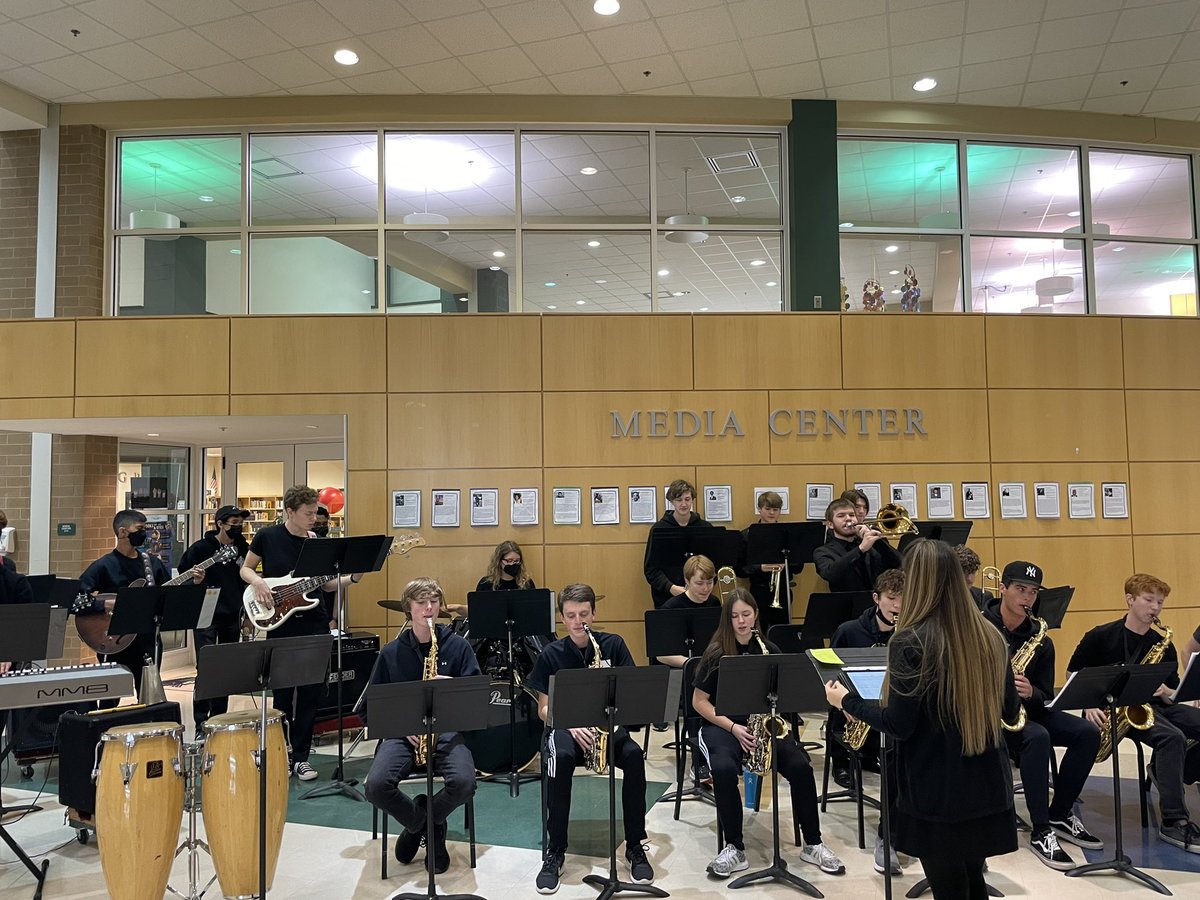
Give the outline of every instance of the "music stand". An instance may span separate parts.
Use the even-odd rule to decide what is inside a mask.
[[[909,533],[901,536],[897,549],[902,554],[913,541],[919,538],[923,538],[942,541],[952,546],[967,543],[973,524],[972,520],[918,520],[913,523],[918,530],[917,534]]]
[[[259,898],[267,898],[266,856],[267,782],[268,757],[266,741],[269,692],[319,683],[326,679],[333,636],[311,635],[269,640],[210,645],[200,648],[197,658],[197,675],[194,691],[194,699],[205,700],[245,693],[259,693],[261,711],[258,752],[259,774]]]
[[[33,602],[39,604],[50,603],[51,591],[57,577],[53,574],[43,574],[41,575],[26,575],[26,580],[31,589],[33,597]]]
[[[662,529],[652,526],[647,555],[647,567],[660,569],[670,580],[672,584],[683,584],[682,570],[687,558],[696,555],[706,555],[713,563],[715,568],[738,565],[741,549],[741,536],[739,532],[717,526]]]
[[[805,649],[819,649],[825,645],[825,641],[831,639],[839,626],[861,614],[864,610],[874,605],[871,592],[863,591],[843,592],[815,593],[810,595],[803,625],[801,631],[801,640]]]
[[[746,565],[753,566],[783,563],[784,568],[780,574],[786,591],[786,602],[780,605],[787,611],[790,622],[792,603],[791,577],[793,570],[799,572],[806,563],[812,563],[814,550],[824,543],[825,529],[822,522],[783,522],[771,524],[759,522],[750,525],[746,532]]]
[[[1157,689],[1176,669],[1175,662],[1126,666],[1117,665],[1086,668],[1072,674],[1057,696],[1045,705],[1047,709],[1059,710],[1106,709],[1111,745],[1115,838],[1114,857],[1108,860],[1082,865],[1065,872],[1069,876],[1079,876],[1101,871],[1114,871],[1134,877],[1159,893],[1171,895],[1171,891],[1150,875],[1134,867],[1129,856],[1124,853],[1122,828],[1118,741],[1116,717],[1118,707],[1135,706],[1149,702]]]
[[[803,703],[805,680],[811,682],[806,659],[798,655],[744,655],[722,658],[715,708],[718,715],[741,716],[766,713],[771,715],[798,713]],[[780,851],[778,784],[778,738],[772,733],[772,806],[773,862],[766,868],[740,877],[729,883],[730,889],[737,889],[761,880],[774,880],[798,889],[814,897],[824,896],[815,886],[789,871]]]
[[[1050,588],[1040,590],[1031,608],[1032,614],[1046,621],[1048,629],[1056,629],[1061,627],[1066,611],[1075,591],[1075,587],[1069,586]]]
[[[485,675],[472,676],[370,685],[366,690],[372,737],[403,740],[408,735],[424,733],[427,739],[428,755],[426,765],[426,796],[432,799],[436,743],[435,724],[439,732],[472,731],[485,719],[489,698],[489,680]],[[427,861],[428,887],[425,893],[407,892],[392,895],[391,900],[433,900],[439,896],[436,892],[434,855],[432,846],[435,830],[432,801],[426,803]],[[440,895],[443,900],[484,900],[473,893]]]
[[[338,712],[338,762],[329,784],[312,788],[300,796],[301,800],[331,795],[342,795],[358,801],[365,801],[365,796],[355,788],[357,779],[344,780],[344,731],[342,637],[345,631],[345,597],[340,575],[359,575],[378,571],[382,568],[394,539],[383,534],[355,537],[308,539],[302,545],[291,575],[298,578],[307,578],[326,575],[335,580],[338,609],[338,626],[336,638],[338,677],[336,681],[336,700]]]
[[[661,667],[630,667],[626,666],[561,670],[550,677],[547,724],[552,728],[588,728],[605,721],[611,736],[618,725],[628,727],[658,720],[671,708],[678,708],[679,699],[670,697],[668,669]],[[633,892],[656,897],[668,897],[668,893],[659,887],[620,881],[617,876],[616,859],[616,800],[614,755],[614,742],[611,738],[607,743],[608,759],[610,869],[608,876],[587,875],[582,882],[601,889],[597,900],[607,900],[618,893]]]
[[[518,798],[520,784],[524,781],[537,780],[539,775],[521,775],[516,769],[516,709],[517,683],[513,639],[540,635],[554,634],[555,629],[552,593],[547,589],[473,592],[468,592],[468,617],[472,638],[495,639],[506,638],[509,687],[509,732],[510,756],[508,778],[511,797]],[[498,780],[500,774],[487,775],[481,780]]]
[[[189,630],[209,627],[215,607],[215,599],[206,609],[206,597],[209,589],[203,584],[187,584],[175,586],[122,587],[117,591],[111,618],[108,624],[108,634],[114,636],[133,634],[148,634],[153,636],[153,660],[156,666],[161,664],[161,631]]]

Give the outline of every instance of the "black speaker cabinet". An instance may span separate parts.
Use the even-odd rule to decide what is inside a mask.
[[[343,715],[350,715],[354,705],[365,688],[379,653],[379,636],[368,632],[353,632],[344,636],[342,643],[342,667],[339,672],[337,661],[337,647],[336,640],[331,650],[331,658],[327,689],[321,699],[317,714],[318,721],[337,717],[337,681],[342,680]]]

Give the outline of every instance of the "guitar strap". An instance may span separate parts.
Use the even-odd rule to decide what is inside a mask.
[[[139,555],[143,564],[144,568],[146,584],[151,587],[156,586],[152,566],[149,555],[147,553],[139,551]]]

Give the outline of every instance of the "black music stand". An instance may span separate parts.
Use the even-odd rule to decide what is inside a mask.
[[[1121,808],[1119,757],[1116,715],[1119,707],[1140,705],[1149,702],[1157,688],[1177,670],[1174,662],[1157,664],[1125,666],[1117,665],[1086,668],[1074,673],[1055,698],[1045,705],[1047,709],[1061,710],[1106,709],[1111,743],[1115,839],[1114,857],[1108,860],[1081,865],[1066,872],[1067,876],[1079,876],[1101,871],[1114,871],[1134,877],[1161,894],[1172,895],[1171,891],[1150,875],[1134,867],[1129,856],[1124,853]]]
[[[874,604],[871,592],[864,591],[815,593],[810,595],[801,632],[801,640],[805,649],[820,649],[833,635],[841,624],[853,619]]]
[[[540,775],[520,775],[516,766],[516,712],[517,680],[513,644],[514,638],[553,634],[555,630],[552,594],[547,588],[526,590],[471,592],[467,595],[471,636],[486,639],[506,638],[509,686],[509,730],[510,758],[508,776],[511,797],[518,797],[521,782],[540,779]],[[480,780],[495,781],[504,775],[500,773],[486,776]]]
[[[205,700],[245,693],[259,694],[261,714],[258,751],[259,783],[259,898],[267,898],[266,872],[267,842],[266,830],[268,758],[266,741],[269,692],[319,683],[325,680],[333,638],[322,634],[269,640],[210,645],[200,648],[197,658],[197,675],[194,691],[194,699]]]
[[[337,658],[336,700],[338,712],[338,762],[329,784],[312,788],[300,796],[301,800],[332,795],[341,795],[357,801],[365,801],[363,794],[356,789],[357,779],[344,780],[344,731],[342,639],[345,630],[345,600],[340,575],[359,575],[379,571],[385,562],[394,537],[382,535],[356,537],[308,539],[302,545],[291,575],[298,578],[307,578],[325,575],[337,579],[338,627],[336,636]]]
[[[435,726],[440,732],[471,731],[485,718],[489,699],[489,681],[485,675],[370,685],[366,690],[372,737],[403,740],[409,735],[424,732],[429,750],[426,765],[426,796],[432,800],[436,741]],[[440,895],[436,893],[434,855],[431,841],[435,831],[432,802],[426,802],[427,863],[428,885],[426,893],[406,892],[392,895],[390,900],[433,900],[439,896],[444,900],[484,900],[475,894],[454,894]]]
[[[806,659],[798,655],[744,655],[721,658],[721,676],[718,686],[715,708],[718,715],[739,716],[767,713],[771,715],[798,713],[804,704],[805,680],[812,682]],[[773,861],[769,867],[740,877],[729,883],[730,889],[737,889],[761,880],[774,880],[798,889],[814,897],[824,896],[815,886],[790,871],[780,852],[778,784],[778,739],[772,734],[772,807]]]
[[[670,672],[664,667],[620,667],[563,669],[551,676],[547,725],[563,729],[593,727],[599,722],[606,722],[611,736],[618,725],[628,727],[658,720],[670,709],[678,709],[679,698],[670,696]],[[618,893],[631,892],[666,898],[668,893],[659,887],[620,881],[617,876],[616,859],[616,812],[615,766],[613,762],[614,742],[610,739],[607,744],[608,758],[610,870],[608,876],[585,875],[584,883],[601,888],[597,900],[608,900]]]
[[[57,577],[53,574],[43,574],[41,575],[26,575],[26,580],[30,587],[33,595],[33,602],[38,604],[51,603],[50,597],[52,589]]]
[[[161,631],[189,630],[209,627],[215,607],[215,600],[206,608],[206,598],[209,588],[202,584],[185,584],[174,586],[121,587],[117,592],[107,634],[114,636],[133,634],[148,634],[153,636],[154,655],[153,663],[161,665]],[[134,685],[140,692],[142,686]]]
[[[683,565],[690,556],[705,555],[713,562],[715,568],[719,569],[724,566],[737,567],[741,551],[741,533],[718,526],[703,527],[662,529],[655,527],[651,529],[647,559],[650,567],[661,569],[670,579],[673,584],[683,584],[682,571]]]
[[[918,520],[913,523],[918,530],[916,534],[908,533],[901,536],[897,549],[902,554],[913,541],[919,538],[923,538],[942,541],[952,546],[967,543],[973,524],[972,520]]]
[[[1041,589],[1031,608],[1032,614],[1046,621],[1048,629],[1056,629],[1061,627],[1066,611],[1075,591],[1075,587],[1069,586]]]

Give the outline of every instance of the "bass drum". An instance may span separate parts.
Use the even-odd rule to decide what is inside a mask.
[[[490,687],[487,726],[482,729],[463,733],[464,741],[472,753],[476,769],[484,776],[510,772],[511,767],[510,724],[511,693],[508,681],[491,681]],[[537,713],[536,694],[518,684],[515,711],[516,738],[515,743],[517,771],[525,770],[537,759],[543,731],[543,724]]]

